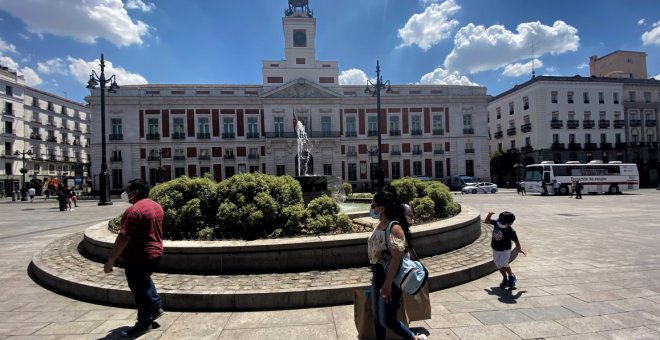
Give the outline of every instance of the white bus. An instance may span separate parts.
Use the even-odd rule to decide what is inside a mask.
[[[636,164],[624,164],[620,162],[610,162],[606,164],[599,161],[593,161],[587,164],[576,162],[568,162],[564,164],[555,164],[551,161],[545,161],[540,164],[535,164],[526,166],[522,184],[527,192],[543,193],[541,180],[545,181],[548,193],[553,193],[553,179],[560,183],[560,194],[565,195],[569,193],[571,183],[578,180],[583,184],[583,188],[582,192],[589,193],[606,193],[616,194],[626,191],[639,189],[639,176],[638,169]]]

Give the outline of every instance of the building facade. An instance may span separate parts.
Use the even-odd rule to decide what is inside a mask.
[[[23,176],[21,169],[25,169],[25,180],[29,186],[34,186],[40,193],[46,181],[53,180],[49,183],[60,183],[68,187],[75,186],[81,188],[88,181],[87,174],[89,166],[90,126],[90,111],[85,105],[27,86],[24,77],[5,67],[0,67],[0,96],[2,112],[0,140],[3,146],[1,155],[0,184],[4,195],[10,196],[13,191],[19,191],[22,186]]]
[[[236,173],[258,171],[274,175],[301,175],[298,163],[296,121],[302,122],[309,139],[309,174],[337,176],[353,184],[357,190],[369,190],[376,176],[378,159],[378,131],[380,127],[384,177],[386,181],[406,176],[441,178],[452,175],[465,174],[489,180],[486,108],[489,98],[484,87],[427,85],[391,85],[392,93],[381,92],[381,115],[377,112],[376,96],[365,92],[366,84],[357,86],[339,85],[338,62],[317,60],[315,45],[316,20],[307,6],[297,7],[290,3],[282,22],[285,39],[284,60],[267,60],[262,63],[263,83],[256,85],[197,85],[193,84],[122,86],[116,94],[106,94],[107,153],[112,190],[121,191],[131,178],[141,178],[154,183],[186,175],[191,177],[206,174],[219,181]],[[101,136],[95,133],[92,140],[92,173],[100,172]],[[94,113],[100,112],[100,90],[93,90],[88,100]],[[100,114],[93,115],[93,131],[101,131]]]
[[[647,54],[645,52],[631,51],[620,51],[615,51],[602,57],[591,56],[589,62],[591,76],[617,78],[624,78],[647,79],[647,71],[646,58]]]
[[[568,77],[540,76],[492,98],[488,106],[489,124],[491,139],[490,146],[492,151],[498,151],[509,156],[502,173],[507,180],[514,180],[519,176],[520,166],[549,161],[560,163],[571,161],[589,162],[593,160],[631,162],[637,163],[640,171],[640,179],[643,186],[655,185],[658,180],[658,131],[657,122],[660,105],[660,81],[649,79],[636,79],[585,77]]]

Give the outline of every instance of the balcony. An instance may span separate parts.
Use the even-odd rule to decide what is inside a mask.
[[[70,145],[70,141],[66,138],[63,138],[61,142],[61,144],[68,145]]]
[[[616,142],[615,145],[615,149],[626,149],[627,147],[627,143],[623,142]]]
[[[584,146],[585,150],[593,150],[597,149],[597,144],[595,143],[585,143]]]
[[[148,161],[160,161],[161,159],[161,157],[157,155],[152,155],[147,157]]]
[[[369,130],[367,134],[370,137],[376,137],[378,135],[378,131],[374,130]]]
[[[209,132],[200,132],[202,133],[197,133],[197,139],[210,139],[211,136]]]
[[[42,140],[42,138],[40,134],[38,133],[31,133],[30,135],[30,139],[37,140]]]
[[[309,133],[308,132],[308,136],[312,138],[336,138],[341,136],[341,132],[339,131],[313,131]]]
[[[521,132],[525,133],[527,132],[531,132],[532,130],[532,125],[531,123],[521,124]]]
[[[593,120],[583,120],[583,128],[586,129],[592,129],[595,125],[595,121]]]
[[[222,134],[222,138],[225,139],[234,139],[235,137],[235,133],[233,132],[223,132]]]
[[[122,162],[122,157],[120,156],[111,156],[110,159],[111,162]]]
[[[349,157],[357,157],[357,152],[353,151],[348,151],[347,153],[346,151],[346,156]]]
[[[258,154],[248,154],[248,159],[253,160],[258,160],[260,157],[260,155]]]
[[[2,112],[2,114],[10,116],[15,116],[15,110],[4,109]]]
[[[357,136],[357,132],[355,131],[346,131],[345,133],[345,137],[355,137]]]
[[[174,140],[184,140],[186,138],[186,134],[181,132],[176,132],[172,134],[171,137]]]
[[[579,143],[568,143],[568,150],[574,151],[582,149],[581,148],[581,144]]]
[[[390,155],[395,155],[399,156],[401,155],[401,151],[399,150],[394,150],[390,152]]]
[[[57,160],[57,156],[52,154],[50,155],[48,155],[48,159],[52,161],[56,161]]]
[[[389,131],[389,135],[392,136],[400,136],[401,134],[401,130],[397,129],[395,130],[393,129]]]
[[[258,132],[248,132],[246,136],[246,138],[251,139],[259,139],[260,137],[260,133]]]
[[[609,128],[610,126],[610,120],[599,120],[598,122],[599,128],[604,129]]]
[[[567,128],[570,129],[575,129],[579,127],[579,120],[567,120]]]
[[[516,128],[514,127],[512,128],[508,128],[507,131],[507,136],[512,136],[516,135]]]
[[[551,148],[551,150],[556,151],[565,150],[565,144],[563,143],[552,143]]]
[[[646,121],[645,119],[645,126],[648,127],[655,127],[657,123],[657,121],[655,120],[651,120],[647,119]]]
[[[149,140],[160,140],[160,134],[158,133],[149,133],[146,135],[146,139]]]
[[[423,151],[418,149],[414,150],[412,152],[413,155],[422,155],[423,153]]]
[[[56,143],[57,143],[57,138],[53,136],[49,136],[51,137],[47,137],[46,140],[47,142]]]
[[[422,135],[422,130],[420,129],[412,129],[411,131],[411,135],[415,135],[420,136]]]
[[[62,156],[62,160],[65,162],[70,162],[71,158],[68,156]]]
[[[518,153],[518,149],[514,148],[510,148],[509,150],[508,148],[506,152],[509,154],[516,154]]]
[[[613,124],[614,126],[614,128],[624,128],[625,126],[625,120],[614,120]]]
[[[123,140],[123,134],[110,134],[109,136],[109,140],[112,141]]]
[[[173,155],[173,160],[178,161],[182,161],[186,159],[186,157],[182,155],[175,155],[174,157]]]
[[[434,154],[439,155],[440,155],[444,154],[444,150],[434,150]]]
[[[633,119],[629,120],[629,126],[632,127],[640,127],[641,125],[641,120],[637,119]]]
[[[563,127],[563,120],[557,120],[553,119],[552,121],[551,119],[551,128],[554,129],[559,129]]]
[[[497,131],[494,133],[494,137],[495,139],[499,139],[503,138],[503,131]]]
[[[295,132],[287,132],[281,131],[277,131],[275,132],[265,132],[265,137],[268,138],[295,138],[297,137]]]
[[[475,153],[475,149],[471,148],[472,149],[467,149],[466,147],[465,152],[467,154],[473,154]]]
[[[474,134],[474,129],[472,128],[463,128],[463,134]]]
[[[528,145],[521,148],[521,153],[529,153],[533,152],[533,147],[530,145]]]
[[[608,150],[612,149],[612,143],[605,142],[601,142],[600,144],[600,148],[604,150]]]
[[[198,160],[210,160],[211,158],[211,156],[207,154],[203,154],[205,155],[200,155],[198,156]]]
[[[1,134],[6,135],[4,134],[9,135],[14,135],[15,133],[16,132],[12,129],[2,129],[2,130]]]
[[[223,159],[233,159],[231,160],[235,159],[235,158],[234,154],[225,154],[224,156],[223,154]]]
[[[444,130],[442,129],[433,129],[432,134],[435,135],[444,135]]]

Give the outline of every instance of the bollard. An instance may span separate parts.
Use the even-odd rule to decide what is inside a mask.
[[[12,191],[12,201],[16,201],[17,199],[17,193],[16,191]]]

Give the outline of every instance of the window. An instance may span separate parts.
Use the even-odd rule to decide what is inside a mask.
[[[619,97],[617,92],[616,92],[614,93],[613,94],[613,103],[615,104],[619,104]]]
[[[201,166],[200,169],[200,176],[204,177],[206,175],[211,173],[210,168],[211,167],[207,167]]]
[[[575,120],[575,112],[573,111],[569,111],[568,114],[568,120]]]
[[[321,119],[321,130],[322,136],[327,137],[331,136],[331,126],[332,128],[331,121],[331,117],[329,116],[322,116]]]
[[[443,119],[442,115],[435,115],[434,114],[432,123],[433,125],[433,134],[437,135],[442,134],[443,134]]]
[[[529,100],[528,96],[524,96],[523,99],[523,108],[524,110],[528,110],[529,108]]]
[[[531,146],[531,137],[525,137],[525,146]]]
[[[515,150],[516,149],[516,145],[515,140],[511,140],[510,143],[510,148],[511,150]]]
[[[413,164],[413,175],[416,176],[422,176],[422,162],[420,161],[414,161]]]
[[[591,120],[591,112],[589,111],[585,111],[584,114],[584,120]]]
[[[464,114],[463,117],[463,125],[464,133],[474,133],[473,127],[472,124],[472,115],[470,114]]]
[[[558,92],[556,91],[552,91],[551,94],[551,103],[558,103]]]
[[[122,154],[121,150],[112,150],[111,159],[111,161],[122,161]]]
[[[324,175],[328,176],[332,176],[332,165],[330,164],[323,164],[323,167]]]
[[[247,120],[248,135],[246,136],[249,138],[259,138],[258,119],[255,117],[248,117]]]
[[[636,93],[633,91],[629,91],[629,101],[631,102],[635,102],[636,100]]]
[[[411,134],[414,135],[421,135],[422,133],[421,120],[421,116],[417,115],[413,115],[411,118]]]
[[[569,134],[569,144],[575,144],[575,134]]]
[[[553,111],[551,115],[552,115],[552,120],[554,121],[559,120],[559,112],[557,111]]]
[[[284,135],[284,118],[282,117],[274,117],[274,127],[275,137],[283,137]]]
[[[500,119],[501,117],[501,109],[502,108],[498,107],[496,109],[496,119]]]
[[[600,139],[601,143],[607,143],[607,135],[605,133],[601,133],[600,135]]]
[[[348,180],[351,181],[356,181],[357,179],[357,165],[354,163],[349,163],[348,166]]]
[[[413,152],[412,150],[413,155],[421,155],[423,154],[421,145],[417,144],[414,144],[413,147]]]
[[[467,160],[465,161],[466,171],[466,175],[469,176],[474,176],[474,160]]]
[[[401,153],[400,149],[400,145],[396,144],[397,145],[390,145],[391,149],[390,151],[392,155],[400,155]]]
[[[585,133],[585,143],[591,143],[591,134],[587,133],[586,135]]]
[[[197,137],[201,139],[209,139],[210,137],[210,133],[209,118],[206,117],[202,117],[198,119],[198,130]]]
[[[377,136],[378,131],[377,122],[377,117],[375,116],[369,116],[368,119],[368,136]]]
[[[399,116],[391,116],[390,118],[389,116],[390,124],[390,135],[395,136],[399,136],[401,131],[400,130],[400,123]]]
[[[650,103],[651,101],[651,92],[644,92],[644,99],[645,103]]]
[[[600,111],[599,114],[599,119],[602,120],[606,120],[606,111]]]
[[[355,120],[356,120],[355,116],[347,116],[346,119],[346,136],[349,137],[355,137],[356,135],[356,124]]]
[[[157,136],[159,133],[159,120],[156,118],[149,118],[148,121],[148,134],[152,136],[153,137]]]
[[[395,179],[401,178],[401,175],[400,162],[392,162],[392,178]]]
[[[115,189],[123,189],[123,174],[122,169],[112,169],[112,188]]]
[[[434,167],[435,169],[435,178],[439,178],[443,177],[444,169],[443,161],[435,161]]]
[[[620,144],[622,139],[621,136],[621,134],[620,133],[616,133],[615,136],[615,143],[619,143]]]
[[[574,101],[573,97],[574,95],[573,91],[568,91],[567,96],[567,102],[570,104],[572,104]]]
[[[512,115],[514,114],[514,104],[513,102],[509,102],[509,114]]]
[[[599,104],[604,104],[604,94],[603,92],[599,92],[598,95],[599,100]]]
[[[175,178],[177,178],[185,176],[185,168],[179,167],[178,167],[174,169],[175,171]]]
[[[434,154],[442,154],[444,153],[444,149],[443,144],[435,144],[434,147]]]
[[[286,174],[285,167],[285,165],[278,164],[277,166],[276,164],[276,175],[278,176],[282,176]]]
[[[234,138],[234,127],[233,118],[223,118],[223,138]]]
[[[583,103],[588,104],[590,102],[589,97],[589,93],[587,92],[583,92]]]
[[[13,90],[12,86],[6,85],[5,88],[5,95],[9,96],[13,96]]]
[[[184,119],[182,118],[173,118],[173,134],[172,138],[177,139],[181,139],[185,138],[185,132]]]
[[[559,134],[553,134],[553,144],[558,144],[559,142]]]
[[[252,173],[260,172],[259,167],[258,165],[250,165],[248,169],[249,172]]]
[[[635,110],[631,110],[630,113],[630,120],[636,120],[640,119],[638,117],[638,112]]]
[[[229,178],[233,176],[235,173],[235,167],[233,166],[226,166],[225,169],[225,178]]]

